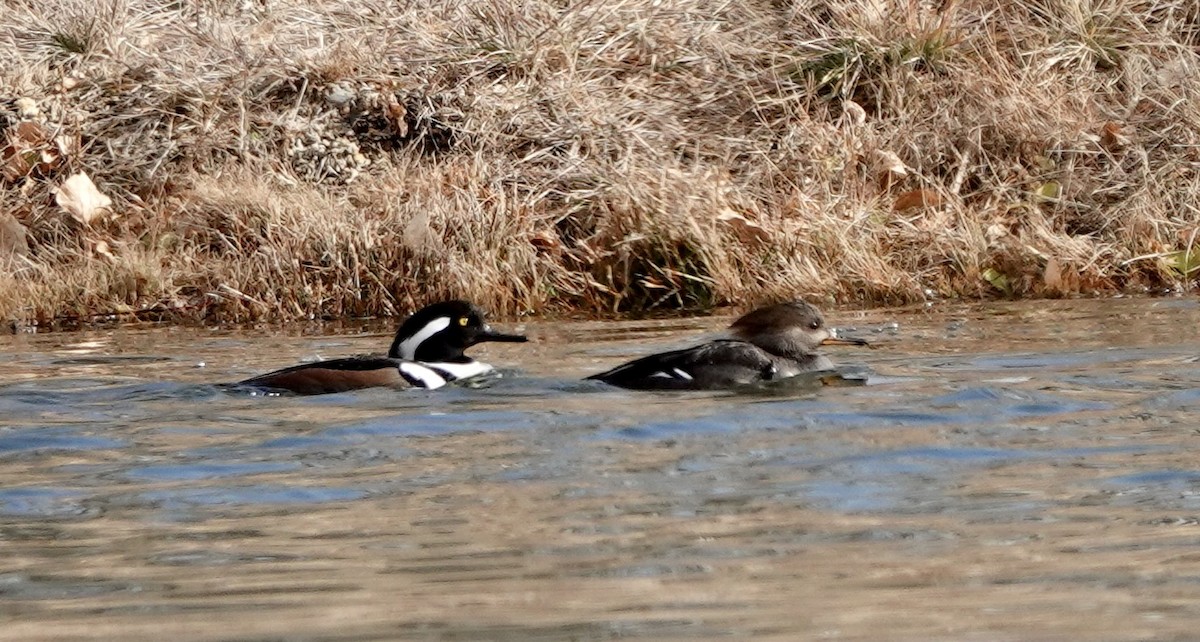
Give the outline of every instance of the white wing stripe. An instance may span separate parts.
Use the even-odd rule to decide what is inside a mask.
[[[686,381],[691,381],[695,378],[687,372],[679,368],[673,368],[670,372],[664,371],[657,371],[647,376],[650,378],[657,378],[676,379]]]
[[[442,362],[431,362],[423,364],[443,375],[447,380],[455,380],[466,379],[477,376],[492,371],[493,367],[489,364],[475,361],[464,363]]]
[[[447,381],[433,369],[418,363],[410,362],[401,362],[398,367],[401,374],[412,385],[429,389],[435,389],[446,385]]]

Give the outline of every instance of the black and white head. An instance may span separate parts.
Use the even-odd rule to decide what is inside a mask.
[[[815,307],[803,301],[792,301],[759,308],[737,319],[730,327],[730,333],[736,338],[753,344],[773,354],[788,357],[814,354],[820,345],[869,345],[867,341],[857,338],[839,337],[826,326],[823,316]]]
[[[392,358],[429,363],[464,363],[473,361],[464,354],[465,349],[479,343],[488,341],[509,342],[526,342],[527,336],[501,333],[494,330],[487,324],[483,310],[468,302],[459,300],[452,300],[434,304],[421,309],[406,319],[399,329],[388,354]]]

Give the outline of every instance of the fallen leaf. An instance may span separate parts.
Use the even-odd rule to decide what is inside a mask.
[[[1192,274],[1200,270],[1200,249],[1190,249],[1182,250],[1169,253],[1163,257],[1164,263],[1170,268],[1186,278],[1190,278]]]
[[[10,137],[13,142],[20,142],[30,146],[34,146],[43,144],[49,140],[50,136],[46,127],[38,123],[27,121],[23,121],[10,128]]]
[[[386,102],[385,109],[388,121],[395,135],[400,138],[404,138],[408,134],[407,111],[403,104],[401,104],[394,94],[386,94]]]
[[[750,221],[737,212],[727,208],[716,216],[716,220],[725,224],[743,241],[760,243],[765,242],[769,239],[769,234],[758,224]]]
[[[77,137],[63,134],[55,137],[45,126],[35,122],[25,121],[9,127],[4,133],[5,144],[0,150],[0,171],[8,182],[16,182],[36,171],[44,177],[62,165],[65,157],[76,152],[79,144]]]
[[[939,194],[932,190],[918,189],[906,192],[897,197],[893,204],[892,211],[899,212],[920,207],[935,207],[941,204],[942,200]]]
[[[1053,291],[1061,291],[1063,283],[1061,266],[1056,258],[1052,257],[1047,260],[1043,273],[1043,281],[1046,288]]]
[[[1200,225],[1189,225],[1191,226],[1186,226],[1179,229],[1176,234],[1179,241],[1185,243],[1196,240],[1196,238],[1200,237]]]
[[[96,255],[101,256],[111,261],[116,261],[116,257],[111,251],[107,242],[103,240],[92,241],[92,250]]]
[[[1011,286],[1007,276],[992,268],[988,268],[983,271],[981,276],[993,286],[1006,294],[1011,294]]]
[[[843,101],[843,114],[853,126],[860,126],[866,123],[867,116],[865,110],[860,104],[848,99]]]
[[[9,182],[16,182],[28,174],[32,167],[28,157],[21,153],[14,146],[6,146],[0,152],[0,159],[2,159],[2,165],[0,165],[0,172],[5,180]]]
[[[4,178],[10,182],[15,182],[29,174],[38,163],[40,155],[40,149],[49,139],[49,134],[42,125],[32,122],[21,122],[8,128],[4,133],[4,138],[6,143],[0,153],[3,163],[2,169]]]
[[[89,226],[96,219],[111,214],[112,199],[100,192],[87,174],[80,172],[66,179],[56,192],[56,203],[78,221]]]
[[[1059,198],[1062,190],[1060,182],[1055,181],[1048,181],[1040,186],[1037,191],[1037,195],[1041,198],[1047,200],[1053,200]]]
[[[986,228],[985,235],[988,240],[994,242],[1009,234],[1007,226],[997,223],[993,223]]]
[[[906,166],[896,153],[886,150],[874,150],[873,157],[878,172],[883,173],[889,173],[898,177],[908,175],[908,170]]]
[[[530,235],[529,240],[530,244],[540,252],[559,253],[562,249],[562,244],[557,233],[555,231],[547,229],[536,232]]]
[[[55,137],[54,141],[58,152],[63,156],[68,156],[78,152],[80,145],[80,138],[76,135],[63,134]]]
[[[1110,151],[1115,151],[1131,144],[1129,137],[1124,134],[1120,125],[1111,121],[1106,123],[1102,128],[1100,139],[1101,145],[1106,149]]]

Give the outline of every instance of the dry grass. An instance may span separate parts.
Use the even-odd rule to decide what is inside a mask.
[[[1200,198],[1200,10],[1194,0],[1018,0],[1014,2],[866,0],[710,2],[706,0],[532,1],[259,0],[164,3],[139,0],[6,0],[0,19],[0,127],[10,137],[22,121],[38,123],[47,139],[6,148],[50,159],[2,179],[0,219],[9,213],[29,231],[28,254],[0,257],[0,318],[23,322],[108,313],[223,320],[402,313],[431,298],[464,295],[500,312],[570,309],[600,311],[741,304],[798,295],[843,302],[898,303],[934,297],[1029,296],[1188,287],[1200,264],[1196,233]],[[55,205],[54,189],[76,172],[86,172],[113,201],[110,218],[80,224]]]

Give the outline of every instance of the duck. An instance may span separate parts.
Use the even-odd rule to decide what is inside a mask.
[[[427,306],[410,315],[400,326],[386,355],[366,355],[304,363],[240,381],[232,385],[237,388],[272,393],[287,393],[299,395],[318,395],[376,387],[437,389],[450,382],[474,378],[494,371],[493,366],[475,360],[464,353],[466,349],[483,342],[524,342],[529,339],[525,335],[497,332],[486,322],[484,312],[475,304],[461,300],[448,300]]]
[[[830,359],[816,350],[823,345],[843,345],[870,346],[869,342],[860,338],[842,337],[826,326],[823,315],[813,306],[801,299],[760,307],[738,318],[729,327],[730,338],[711,341],[694,347],[649,355],[585,378],[623,388],[642,390],[717,390],[783,379],[806,373],[831,370],[835,366]]]

